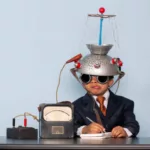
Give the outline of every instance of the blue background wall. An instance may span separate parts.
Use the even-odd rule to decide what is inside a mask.
[[[126,73],[126,76],[122,79],[118,93],[133,100],[135,103],[135,111],[137,119],[142,127],[138,136],[150,136],[149,126],[150,124],[149,115],[150,111],[149,109],[150,99],[149,95],[150,91],[150,82],[149,78],[150,74],[150,60],[150,40],[149,36],[150,18],[150,1],[148,0],[97,0],[75,0],[77,1],[69,0],[1,0],[0,3],[0,100],[1,106],[0,113],[1,121],[0,135],[6,135],[6,128],[11,126],[12,117],[25,112],[29,112],[38,116],[37,106],[41,103],[56,103],[56,89],[58,81],[58,74],[65,61],[79,53],[83,53],[83,56],[89,53],[89,51],[86,47],[86,43],[98,43],[99,25],[99,20],[96,18],[87,18],[87,13],[98,13],[98,8],[102,6],[106,8],[106,14],[117,14],[115,20],[104,20],[103,43],[115,44],[109,54],[113,57],[119,56],[124,63],[123,69]],[[59,101],[68,100],[73,101],[86,93],[81,86],[71,74],[69,70],[75,65],[73,64],[68,64],[64,70],[61,78],[61,82],[58,94]],[[38,128],[38,123],[30,117],[29,118],[28,126],[32,126]],[[19,117],[16,125],[23,125],[23,118]],[[113,30],[115,33],[115,39],[117,39],[117,44],[115,41],[112,32]]]

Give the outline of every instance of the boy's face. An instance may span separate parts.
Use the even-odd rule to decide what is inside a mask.
[[[84,88],[90,93],[93,95],[99,96],[97,95],[103,95],[113,83],[114,82],[113,79],[107,81],[106,83],[102,84],[98,82],[96,76],[92,76],[91,81],[91,82],[87,84],[83,83]]]

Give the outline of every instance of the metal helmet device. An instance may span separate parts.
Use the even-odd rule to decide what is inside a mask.
[[[82,60],[78,61],[75,65],[78,72],[82,74],[86,74],[100,76],[112,76],[117,75],[121,73],[120,70],[120,66],[121,68],[122,64],[121,60],[117,59],[118,58],[113,58],[108,55],[107,54],[112,47],[113,45],[110,44],[106,45],[102,45],[100,46],[91,44],[87,44],[88,49],[90,50],[91,54],[86,55]],[[80,68],[79,66],[80,63]]]
[[[124,76],[124,72],[121,71],[121,68],[123,64],[121,60],[118,58],[112,58],[112,57],[108,55],[108,53],[112,47],[114,45],[109,44],[105,44],[100,46],[98,45],[91,44],[87,44],[87,48],[90,50],[90,54],[88,54],[82,58],[82,55],[80,54],[76,56],[69,60],[72,60],[73,60],[75,64],[75,68],[72,68],[71,71],[74,76],[75,76],[78,81],[80,81],[76,73],[77,72],[81,74],[84,74],[98,76],[113,76],[118,75],[118,78],[115,83]],[[71,61],[67,61],[69,62]]]
[[[113,85],[122,78],[125,74],[125,73],[121,71],[121,66],[122,68],[123,62],[119,59],[121,58],[114,58],[108,55],[109,52],[113,46],[113,44],[102,44],[102,23],[104,18],[108,18],[115,17],[115,15],[104,15],[105,10],[102,6],[99,10],[100,14],[88,14],[88,16],[93,17],[99,17],[100,19],[100,29],[99,40],[98,44],[86,44],[86,45],[89,50],[91,52],[82,58],[82,54],[79,54],[67,61],[66,63],[74,62],[76,67],[71,69],[72,74],[76,77],[76,78],[80,83],[80,80],[76,73],[78,72],[79,73],[82,75],[84,74],[88,75],[101,76],[114,76],[118,75],[118,77],[116,81],[115,81]]]

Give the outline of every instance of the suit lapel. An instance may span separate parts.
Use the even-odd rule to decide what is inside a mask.
[[[115,112],[116,112],[120,105],[121,104],[119,100],[115,94],[113,94],[110,90],[110,96],[108,102],[107,110],[106,114],[107,118],[111,118]]]
[[[98,111],[100,113],[99,107],[97,105],[93,99],[92,96],[87,93],[83,98],[83,104],[82,104],[84,107],[85,112],[86,110],[86,115],[88,115],[84,117],[88,117],[94,121],[96,121],[96,117],[94,112],[93,109],[95,103],[95,107]],[[108,119],[111,118],[118,109],[120,107],[121,103],[116,95],[114,94],[110,91],[109,90],[110,94],[110,97],[109,97],[107,109],[106,116]]]
[[[91,119],[96,122],[96,118],[95,114],[93,110],[94,105],[94,101],[92,97],[92,96],[87,93],[84,97],[83,102],[84,110],[86,111],[86,115],[88,115],[84,117],[89,117]]]

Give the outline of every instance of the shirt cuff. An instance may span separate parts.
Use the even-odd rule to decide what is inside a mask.
[[[124,128],[124,129],[127,134],[129,138],[130,136],[131,138],[132,134],[129,130],[130,129]]]
[[[86,126],[82,126],[78,128],[77,130],[77,134],[79,137],[82,133],[82,129]]]

